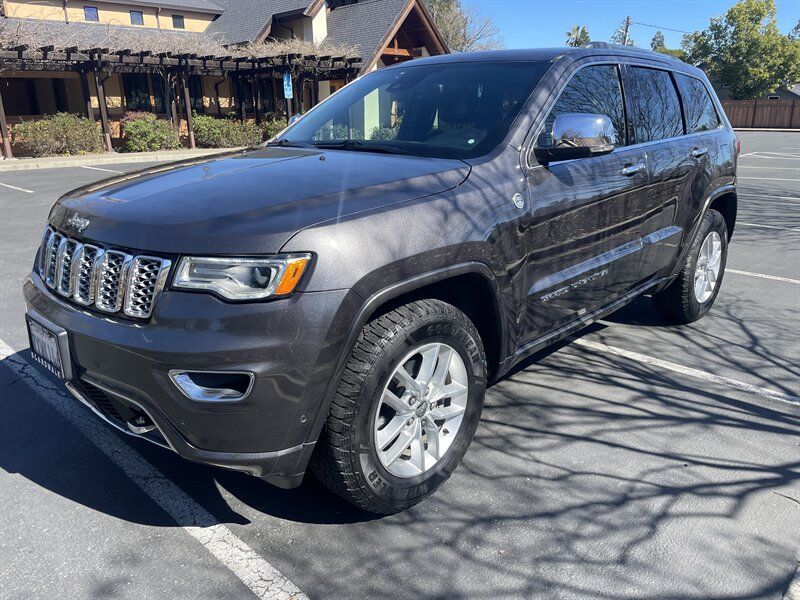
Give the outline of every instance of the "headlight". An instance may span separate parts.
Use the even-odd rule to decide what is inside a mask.
[[[211,291],[229,300],[251,300],[290,295],[294,291],[311,258],[311,254],[297,254],[263,258],[183,257],[179,262],[173,284],[173,288]]]

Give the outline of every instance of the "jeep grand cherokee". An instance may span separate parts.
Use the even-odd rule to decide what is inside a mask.
[[[103,181],[66,194],[52,208],[33,271],[24,285],[32,356],[64,380],[68,389],[102,418],[126,432],[168,447],[188,459],[244,471],[284,488],[298,486],[309,467],[332,490],[369,512],[393,513],[416,503],[443,484],[465,454],[478,424],[486,387],[524,358],[647,293],[662,316],[681,324],[701,318],[716,301],[736,216],[735,167],[740,146],[703,72],[662,54],[611,46],[448,55],[418,60],[373,72],[347,85],[261,147],[157,167]]]

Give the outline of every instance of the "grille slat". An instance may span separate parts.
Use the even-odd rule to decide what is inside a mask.
[[[76,268],[75,285],[73,297],[77,303],[87,306],[94,303],[96,283],[95,270],[104,252],[102,249],[96,246],[85,244],[82,248],[76,260]]]
[[[57,280],[57,291],[63,296],[71,297],[73,290],[74,279],[73,276],[73,264],[76,253],[80,250],[81,244],[71,239],[65,238],[61,244],[58,253],[58,264],[56,280]]]
[[[131,255],[121,251],[81,243],[65,236],[48,227],[43,236],[40,252],[39,271],[47,286],[81,305],[94,308],[105,313],[117,313],[121,311],[128,316],[139,318],[147,318],[151,315],[158,295],[164,287],[171,261],[157,257],[142,255]]]
[[[53,231],[53,234],[49,237],[45,253],[46,257],[46,269],[43,275],[45,282],[49,287],[54,289],[56,285],[56,280],[58,256],[58,251],[65,236]]]

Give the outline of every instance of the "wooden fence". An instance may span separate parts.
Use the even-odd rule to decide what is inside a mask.
[[[787,129],[800,129],[800,100],[792,99],[763,99],[759,100],[723,100],[722,105],[731,123],[734,128],[764,128]]]

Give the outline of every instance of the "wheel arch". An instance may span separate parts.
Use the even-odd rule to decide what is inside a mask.
[[[491,268],[483,262],[471,261],[441,268],[420,274],[376,291],[364,301],[352,322],[338,355],[336,366],[314,419],[307,440],[315,443],[321,432],[340,378],[361,330],[367,322],[406,303],[424,298],[438,299],[452,304],[464,312],[472,320],[481,335],[487,354],[490,379],[498,373],[504,359],[503,350],[507,337],[507,325],[503,315],[500,297],[500,286]],[[462,294],[465,289],[469,290],[470,294]]]
[[[728,240],[730,241],[734,231],[737,216],[738,206],[738,198],[735,189],[723,190],[717,194],[712,196],[707,210],[715,210],[721,213],[725,221],[728,234]]]

